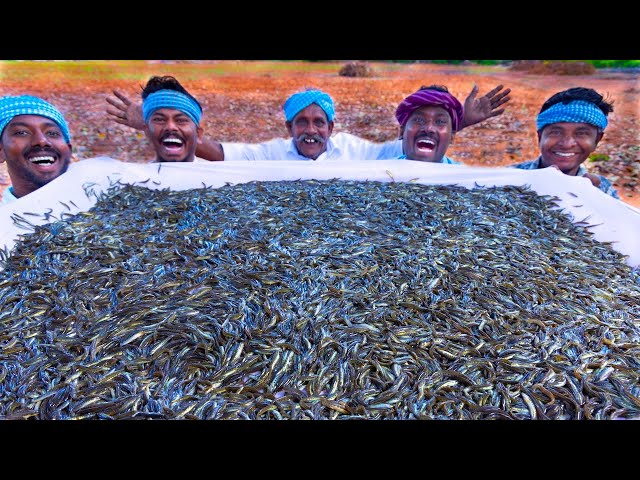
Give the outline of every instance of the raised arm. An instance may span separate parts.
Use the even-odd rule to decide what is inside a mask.
[[[503,91],[503,85],[498,85],[480,98],[476,98],[478,93],[478,86],[474,85],[470,93],[465,100],[464,105],[464,120],[461,129],[465,127],[479,123],[487,119],[500,115],[504,112],[505,108],[500,108],[510,100],[509,94],[512,90],[508,88]]]
[[[143,130],[145,125],[143,120],[141,104],[135,103],[122,93],[116,90],[113,90],[113,96],[107,96],[105,101],[112,106],[107,106],[106,111],[112,118],[112,120],[120,124],[139,130]]]
[[[122,125],[130,127],[139,130],[144,130],[145,126],[142,114],[142,104],[134,102],[121,92],[113,89],[113,96],[107,96],[106,100],[109,105],[106,109],[106,113],[110,115],[112,120]],[[196,147],[196,156],[206,160],[215,161],[220,161],[224,160],[224,153],[221,143],[209,138],[202,138]]]

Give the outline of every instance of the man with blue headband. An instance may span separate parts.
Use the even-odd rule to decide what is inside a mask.
[[[203,111],[199,102],[172,76],[154,76],[149,79],[142,92],[142,114],[147,137],[153,146],[156,154],[155,162],[192,162],[196,160],[196,149],[203,132],[200,123]]]
[[[382,143],[373,142],[345,132],[333,134],[335,114],[335,106],[330,94],[314,88],[297,92],[290,96],[283,105],[285,124],[291,138],[278,138],[260,143],[223,143],[210,139],[203,139],[197,148],[196,154],[203,159],[215,161],[230,160],[366,160],[397,158],[402,152],[402,141],[397,139]],[[502,91],[503,86],[499,85],[480,98],[476,98],[478,90],[475,85],[465,102],[464,115],[459,128],[475,124],[502,113],[504,109],[498,108],[509,101],[510,88]],[[107,107],[107,111],[117,123],[138,129],[143,128],[140,116],[140,107],[118,91],[114,91],[115,98],[107,96],[107,101],[113,108]]]
[[[567,175],[584,176],[590,179],[594,186],[618,200],[619,195],[610,181],[602,176],[589,173],[583,164],[595,150],[603,135],[608,124],[607,115],[614,110],[612,102],[608,102],[596,91],[590,88],[575,87],[554,94],[544,103],[537,117],[537,132],[540,151],[540,155],[537,159],[512,165],[512,167],[523,169],[536,169],[554,166]]]
[[[2,204],[11,202],[28,194],[47,184],[67,171],[72,159],[72,151],[71,138],[68,126],[61,112],[51,104],[38,97],[29,95],[0,97],[0,162],[6,161],[8,173],[12,184],[2,194]]]

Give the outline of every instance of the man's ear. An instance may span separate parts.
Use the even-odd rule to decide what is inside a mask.
[[[197,144],[202,144],[203,142],[204,129],[202,127],[198,126],[197,129]]]
[[[5,154],[4,156],[4,151],[2,143],[0,143],[0,163],[2,163],[6,161]]]
[[[604,133],[605,132],[601,131],[596,135],[595,145],[599,145],[598,144],[602,139],[604,135]]]
[[[290,121],[286,121],[285,124],[288,132],[291,137],[293,136],[292,127],[292,122]]]
[[[151,134],[147,124],[145,123],[143,128],[142,129],[143,132],[146,138],[150,141],[152,140]]]
[[[329,121],[328,124],[328,128],[329,136],[331,135],[334,127],[334,121]]]

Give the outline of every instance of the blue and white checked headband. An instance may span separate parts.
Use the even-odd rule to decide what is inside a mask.
[[[566,104],[560,103],[555,104],[539,114],[536,121],[538,131],[548,125],[560,122],[583,123],[587,123],[604,130],[608,124],[607,116],[593,103],[581,100],[576,100]]]
[[[319,90],[312,90],[314,89],[296,93],[289,97],[286,101],[283,107],[285,115],[287,121],[291,121],[299,112],[313,103],[314,103],[321,107],[327,116],[329,121],[333,121],[335,114],[333,99],[327,94]]]
[[[44,117],[54,121],[61,129],[63,136],[67,143],[70,143],[71,135],[67,124],[61,112],[51,104],[38,97],[27,95],[19,96],[5,96],[0,99],[0,135],[4,130],[8,123],[17,115],[36,115]]]
[[[142,106],[144,123],[148,123],[151,116],[156,110],[163,108],[167,108],[179,110],[187,115],[199,126],[202,114],[202,110],[198,104],[190,97],[178,91],[169,89],[163,89],[152,93],[145,98]]]

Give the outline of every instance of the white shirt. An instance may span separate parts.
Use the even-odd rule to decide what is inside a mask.
[[[326,150],[315,161],[330,160],[362,160],[393,159],[402,154],[402,141],[398,139],[380,143],[373,142],[348,133],[340,132],[328,138]],[[244,160],[312,160],[299,154],[292,138],[277,138],[261,143],[222,143],[225,161]]]

